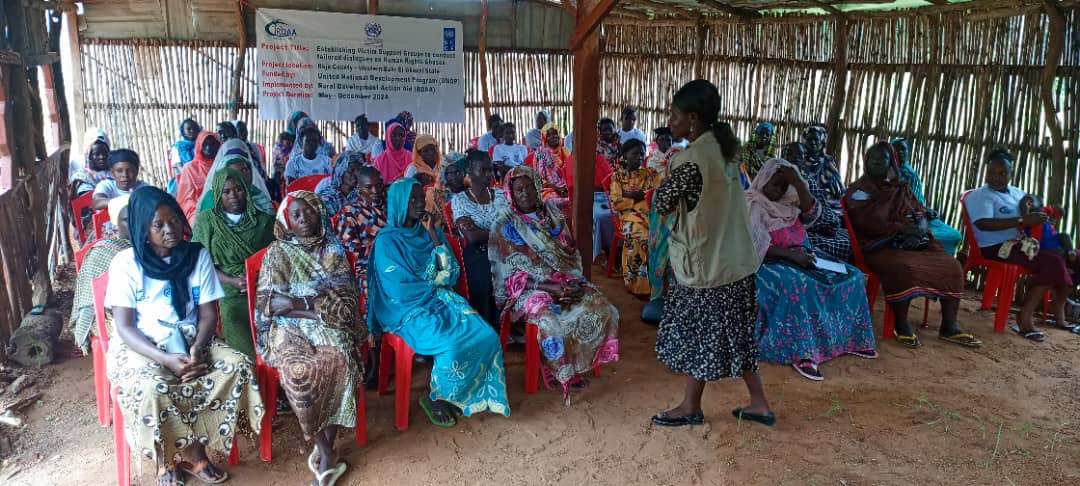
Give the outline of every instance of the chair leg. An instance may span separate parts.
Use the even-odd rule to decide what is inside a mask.
[[[272,459],[272,440],[273,432],[272,427],[273,419],[276,414],[276,407],[278,395],[278,378],[275,373],[270,373],[269,369],[265,369],[258,375],[262,377],[261,389],[264,390],[264,402],[265,412],[261,422],[259,437],[260,447],[260,458],[265,462],[270,462]]]
[[[406,430],[408,427],[409,411],[411,390],[411,377],[414,354],[411,349],[398,349],[396,353],[395,406],[395,428],[398,430]],[[402,348],[406,348],[407,344],[403,340],[399,340],[396,344],[400,344]]]
[[[362,382],[357,385],[357,413],[355,429],[355,438],[357,445],[362,446],[368,441],[366,426],[366,398],[363,384]]]
[[[994,300],[996,295],[1000,293],[1003,275],[1003,271],[995,268],[988,268],[984,285],[980,310],[987,310],[993,307]]]
[[[1004,332],[1008,320],[1015,291],[1015,287],[1018,279],[1018,275],[1011,271],[1004,271],[1001,277],[998,295],[997,306],[995,314],[994,327],[994,332]]]
[[[538,340],[538,328],[535,324],[526,323],[526,341],[525,345],[526,349],[525,372],[525,390],[528,395],[534,393],[538,390],[540,370],[540,352]]]
[[[1044,296],[1043,317],[1043,324],[1046,325],[1050,318],[1050,312],[1049,308],[1051,295],[1051,291],[1048,290]]]
[[[388,387],[391,367],[393,363],[394,354],[394,349],[388,339],[384,339],[380,348],[378,379],[377,391],[379,395],[386,395],[388,392]]]
[[[895,315],[888,303],[884,303],[885,308],[884,312],[883,335],[883,339],[892,339],[895,335]]]
[[[931,300],[928,296],[924,300],[924,317],[921,328],[928,328],[928,324],[929,314],[931,304]]]
[[[91,350],[93,362],[94,374],[94,383],[98,417],[100,427],[108,427],[112,423],[110,415],[110,401],[109,384],[106,374],[104,350],[102,348],[100,340],[95,336],[91,336]]]
[[[125,439],[123,424],[123,417],[119,402],[116,398],[116,391],[112,389],[112,402],[114,418],[113,423],[113,428],[116,453],[116,462],[117,482],[118,486],[131,486],[130,469],[130,449]]]

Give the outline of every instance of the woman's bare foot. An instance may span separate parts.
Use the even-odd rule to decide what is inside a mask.
[[[175,464],[170,466],[166,466],[163,464],[158,464],[157,471],[156,482],[157,486],[176,486],[178,483],[178,476]]]

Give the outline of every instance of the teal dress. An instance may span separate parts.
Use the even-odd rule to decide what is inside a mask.
[[[419,224],[412,227],[404,227],[410,191],[417,180],[404,177],[393,184],[388,192],[387,225],[376,236],[368,266],[368,321],[375,332],[391,332],[401,337],[416,353],[435,357],[430,380],[430,400],[445,400],[461,409],[464,416],[486,411],[508,416],[509,412],[501,347],[498,336],[492,328],[453,288],[460,274],[460,269],[444,235],[439,231],[440,244],[436,246],[426,230]]]
[[[935,218],[929,222],[929,230],[932,236],[941,243],[946,253],[950,255],[955,255],[958,247],[962,239],[961,233],[956,229],[950,226],[940,219]],[[907,182],[917,199],[925,206],[925,200],[923,188],[921,180],[916,172],[910,162],[905,162],[901,167],[901,179]]]

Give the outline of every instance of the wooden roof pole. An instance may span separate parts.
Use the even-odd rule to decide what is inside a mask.
[[[244,7],[241,1],[237,0],[235,10],[238,27],[237,50],[233,72],[231,94],[229,103],[231,119],[236,120],[239,115],[239,109],[241,102],[240,97],[242,92],[241,87],[246,60],[246,53],[248,45],[244,12]]]
[[[695,79],[703,79],[703,56],[704,46],[709,30],[708,25],[704,23],[700,23],[697,27],[697,36],[695,42],[695,49],[693,55],[693,71]]]
[[[826,127],[829,134],[827,142],[828,154],[839,154],[843,139],[840,135],[840,118],[846,99],[846,88],[848,77],[847,45],[848,37],[848,20],[843,16],[832,16],[836,24],[833,37],[834,47],[834,54],[833,58],[834,68],[833,98],[830,105]]]
[[[584,276],[591,279],[593,216],[593,201],[596,152],[598,133],[596,127],[599,116],[599,65],[600,38],[597,26],[616,4],[616,0],[580,0],[578,4],[576,28],[570,43],[573,53],[573,117],[574,121],[573,160],[574,193],[572,197],[573,223],[578,250],[582,258]]]
[[[1066,22],[1059,7],[1053,1],[1044,0],[1045,10],[1048,20],[1048,35],[1045,65],[1041,78],[1040,96],[1051,140],[1050,181],[1045,202],[1059,207],[1063,206],[1066,180],[1066,160],[1063,142],[1063,133],[1058,117],[1059,110],[1055,105],[1054,83],[1062,57],[1066,32]]]
[[[479,32],[478,54],[479,60],[480,80],[481,94],[484,112],[485,126],[491,115],[491,105],[489,96],[488,83],[487,61],[486,57],[487,49],[487,32],[488,4],[487,0],[481,0],[481,6]]]
[[[378,0],[367,0],[367,15],[376,15],[378,12]]]

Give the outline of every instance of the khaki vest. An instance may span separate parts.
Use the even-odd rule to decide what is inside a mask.
[[[692,288],[715,288],[735,282],[755,273],[761,263],[753,246],[748,213],[737,164],[727,162],[712,131],[705,131],[685,150],[675,155],[671,163],[672,171],[685,163],[694,162],[701,172],[703,185],[698,204],[693,210],[687,210],[686,200],[680,200],[677,205],[669,243],[670,264],[679,283]]]

